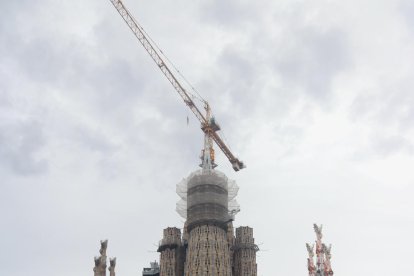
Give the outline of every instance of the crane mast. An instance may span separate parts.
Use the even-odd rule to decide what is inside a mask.
[[[203,169],[211,169],[215,167],[214,158],[214,150],[212,146],[212,139],[223,152],[229,160],[232,166],[235,171],[245,168],[245,164],[236,158],[217,133],[220,128],[215,122],[214,118],[211,115],[211,110],[208,102],[203,100],[206,116],[203,115],[190,96],[183,87],[171,71],[158,52],[154,47],[148,38],[143,29],[133,17],[121,0],[110,0],[118,12],[132,31],[136,37],[172,85],[190,109],[201,123],[201,128],[205,135],[204,144],[204,148],[201,155]]]

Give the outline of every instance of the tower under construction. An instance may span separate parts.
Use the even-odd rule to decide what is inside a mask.
[[[233,224],[234,216],[239,210],[239,206],[235,198],[239,189],[234,180],[230,180],[221,172],[208,168],[208,157],[206,163],[202,163],[202,169],[194,172],[177,184],[177,193],[181,199],[177,204],[177,211],[186,221],[181,234],[180,229],[171,227],[164,229],[163,237],[159,244],[158,252],[160,252],[160,276],[192,276],[196,275],[205,276],[215,275],[230,276],[257,276],[256,253],[258,249],[254,242],[253,229],[249,227],[239,227],[234,234]]]

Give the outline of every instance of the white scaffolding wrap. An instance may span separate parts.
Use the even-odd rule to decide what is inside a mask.
[[[229,180],[222,172],[215,170],[202,170],[200,169],[192,173],[177,184],[176,191],[181,199],[176,206],[176,211],[185,219],[190,223],[194,222],[197,220],[214,220],[223,222],[234,219],[234,215],[241,209],[239,205],[235,198],[236,198],[239,188],[234,180]]]

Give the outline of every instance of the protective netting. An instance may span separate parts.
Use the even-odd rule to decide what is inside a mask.
[[[212,221],[226,222],[231,219],[234,219],[234,215],[240,210],[239,205],[235,199],[239,188],[234,180],[229,180],[222,172],[215,170],[197,170],[177,184],[176,190],[181,199],[177,204],[176,209],[179,214],[190,224],[205,220]]]

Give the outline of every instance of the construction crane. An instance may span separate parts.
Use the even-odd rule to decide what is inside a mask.
[[[215,163],[215,156],[213,146],[213,140],[226,156],[232,165],[233,169],[236,171],[245,168],[244,163],[236,158],[217,133],[220,129],[220,127],[215,121],[211,114],[211,109],[207,101],[202,100],[206,114],[205,117],[195,104],[187,91],[183,87],[162,58],[159,52],[153,44],[143,29],[134,18],[125,6],[121,0],[110,0],[111,2],[127,24],[142,45],[181,97],[200,122],[202,131],[204,132],[204,148],[201,155],[202,162],[201,167],[208,170],[212,169],[217,166]]]

